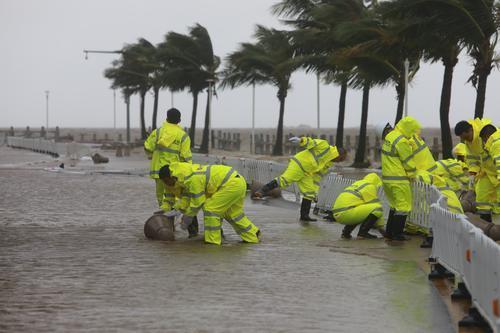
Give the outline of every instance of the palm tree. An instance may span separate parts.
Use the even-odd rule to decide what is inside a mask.
[[[400,33],[401,37],[412,42],[419,51],[422,52],[423,59],[432,63],[441,61],[444,67],[443,81],[442,86],[440,104],[440,117],[442,146],[443,158],[452,158],[452,140],[449,119],[453,74],[455,65],[458,63],[458,56],[461,50],[458,36],[451,34],[442,33],[445,23],[442,18],[447,15],[447,6],[442,4],[409,0],[396,0],[391,2],[387,2],[381,5],[380,9],[384,17],[399,19],[406,21],[406,26]]]
[[[196,119],[199,93],[208,87],[208,80],[216,80],[216,70],[220,62],[219,58],[214,55],[211,40],[207,30],[202,26],[197,24],[189,29],[189,35],[180,34],[175,32],[170,32],[165,36],[165,41],[158,46],[159,50],[159,57],[160,61],[167,65],[168,69],[164,74],[164,85],[169,87],[173,91],[189,90],[193,97],[193,108],[190,128],[189,133],[191,140],[193,146],[195,141]]]
[[[242,43],[237,51],[230,54],[227,58],[228,63],[224,71],[224,78],[220,86],[229,86],[232,88],[243,85],[262,84],[272,84],[278,89],[277,96],[280,104],[279,115],[275,145],[273,149],[273,155],[283,155],[283,127],[285,106],[285,102],[290,85],[290,79],[293,72],[300,67],[301,63],[299,58],[294,57],[294,50],[293,46],[290,42],[289,34],[285,31],[270,29],[258,25],[256,29],[255,37],[258,41],[254,44],[248,43]]]
[[[295,31],[290,32],[296,52],[304,59],[303,66],[307,71],[311,70],[324,77],[324,82],[337,84],[341,86],[335,144],[339,147],[343,147],[343,140],[346,98],[349,79],[351,75],[349,71],[339,69],[334,62],[330,61],[334,52],[344,46],[339,40],[335,38],[334,31],[339,24],[346,21],[358,20],[362,14],[363,8],[359,1],[343,0],[323,0],[319,1],[305,0],[282,0],[281,2],[273,6],[272,10],[274,14],[287,18],[284,22],[295,27]]]

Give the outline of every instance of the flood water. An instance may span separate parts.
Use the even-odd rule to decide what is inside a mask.
[[[5,155],[6,148],[1,149],[0,163],[0,331],[11,332],[263,332],[454,332],[453,327],[445,306],[426,276],[412,259],[388,260],[334,250],[349,242],[349,247],[381,247],[391,252],[382,240],[368,241],[339,241],[341,226],[322,222],[300,225],[296,218],[298,207],[291,205],[253,203],[247,199],[246,213],[263,232],[263,243],[256,245],[238,243],[239,239],[228,224],[223,225],[228,241],[221,247],[205,245],[201,240],[187,240],[183,232],[178,232],[179,241],[169,243],[146,240],[143,234],[143,222],[156,210],[153,181],[144,177],[43,171],[40,164],[23,164],[16,167],[1,167],[14,162],[33,161],[31,153],[13,151]]]

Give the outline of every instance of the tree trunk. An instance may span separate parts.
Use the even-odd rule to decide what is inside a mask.
[[[365,163],[366,139],[366,135],[368,112],[369,99],[370,85],[366,83],[363,88],[362,109],[360,128],[359,134],[358,145],[353,166],[356,167],[366,167],[370,163]]]
[[[194,147],[195,143],[195,139],[196,121],[197,112],[198,98],[198,91],[192,93],[193,97],[193,105],[191,122],[191,126],[189,130],[189,134],[191,142],[191,148]]]
[[[202,142],[200,148],[200,152],[203,153],[208,153],[209,149],[209,136],[210,116],[211,118],[209,107],[210,99],[208,89],[207,92],[207,100],[205,118],[204,128],[202,138]]]
[[[158,108],[159,94],[160,88],[158,87],[154,87],[154,103],[153,107],[152,124],[152,128],[153,130],[157,128],[157,114]]]
[[[285,107],[286,91],[283,92],[280,88],[280,92],[278,94],[278,98],[280,102],[279,118],[277,130],[275,146],[274,146],[272,155],[275,156],[282,156],[283,154],[283,124]]]
[[[141,91],[140,94],[140,113],[141,133],[141,139],[144,140],[148,137],[147,136],[145,121],[145,99],[146,91]]]
[[[477,93],[475,105],[475,113],[474,118],[482,118],[484,113],[484,109],[486,93],[487,80],[490,73],[490,69],[482,69],[479,73],[478,80]]]
[[[337,129],[335,145],[338,147],[343,147],[344,127],[345,111],[347,88],[347,82],[343,82],[341,86],[341,90],[339,104],[338,121],[337,125]]]
[[[394,126],[401,120],[403,116],[404,106],[405,94],[406,94],[405,90],[404,73],[402,79],[400,79],[398,84],[396,85],[397,99],[398,97],[397,110],[396,117],[395,121]]]
[[[445,67],[441,94],[440,109],[441,138],[442,144],[442,153],[443,159],[453,158],[452,151],[452,139],[450,126],[449,121],[449,114],[451,97],[452,83],[454,67],[457,61],[454,63],[445,63],[444,66]]]

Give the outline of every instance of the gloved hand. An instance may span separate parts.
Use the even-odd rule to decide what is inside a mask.
[[[164,213],[163,215],[165,215],[167,217],[176,217],[182,214],[180,213],[182,212],[180,212],[176,210],[171,210],[169,211]]]
[[[191,216],[184,215],[183,214],[182,219],[180,226],[182,230],[187,230],[192,223],[194,218],[195,217]]]
[[[294,136],[295,137],[291,137],[288,141],[295,145],[298,145],[300,143],[301,139],[302,138],[298,137]]]

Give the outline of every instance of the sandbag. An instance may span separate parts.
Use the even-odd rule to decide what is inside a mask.
[[[175,241],[175,236],[174,234],[175,230],[174,225],[175,217],[167,217],[163,215],[159,214],[155,214],[148,219],[145,223],[144,228],[144,232],[145,236],[149,239],[155,240],[170,241]]]

